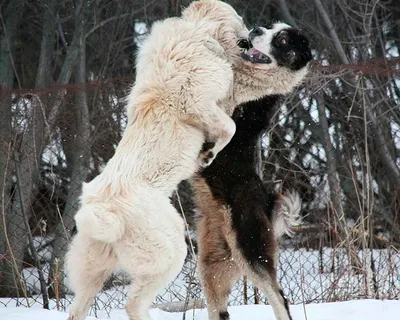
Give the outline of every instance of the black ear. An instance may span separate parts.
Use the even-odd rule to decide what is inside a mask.
[[[272,29],[274,25],[275,21],[276,20],[271,20],[271,21],[267,23],[267,24],[262,27],[265,27],[267,29]]]

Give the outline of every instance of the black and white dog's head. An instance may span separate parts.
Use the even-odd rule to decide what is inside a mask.
[[[270,69],[276,67],[283,67],[293,71],[297,71],[305,67],[312,58],[311,52],[308,39],[297,29],[283,23],[278,22],[266,27],[254,27],[250,32],[248,38],[240,41],[239,46],[246,50],[242,54],[243,59],[255,65],[259,68],[266,69]]]

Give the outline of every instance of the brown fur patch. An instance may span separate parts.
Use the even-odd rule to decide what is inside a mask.
[[[226,309],[230,292],[234,284],[241,276],[246,275],[252,283],[259,287],[273,306],[276,314],[282,316],[277,319],[291,319],[287,307],[287,303],[282,295],[277,279],[276,271],[278,252],[278,244],[266,215],[263,229],[272,231],[264,233],[265,253],[267,267],[259,269],[254,269],[243,255],[237,242],[236,232],[233,230],[230,210],[223,200],[214,197],[205,179],[198,176],[191,181],[195,191],[195,200],[201,214],[197,222],[197,226],[200,276],[208,306],[209,320],[230,319]]]

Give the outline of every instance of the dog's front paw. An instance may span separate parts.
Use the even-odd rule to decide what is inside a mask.
[[[200,166],[205,167],[209,166],[211,164],[215,157],[214,152],[210,151],[204,151],[206,152],[201,152],[199,156],[200,164]]]
[[[214,159],[215,158],[215,154],[212,150],[215,146],[215,142],[204,142],[201,150],[199,154],[199,163],[200,167],[206,167],[210,165]]]

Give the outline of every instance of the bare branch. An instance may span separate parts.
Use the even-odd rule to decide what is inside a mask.
[[[286,22],[293,27],[298,28],[298,26],[291,14],[287,5],[286,0],[278,0],[278,3],[281,10],[281,13]]]
[[[347,64],[349,64],[349,61],[344,50],[342,45],[336,32],[333,24],[328,14],[324,8],[321,2],[321,0],[314,0],[314,2],[327,28],[332,40],[336,50],[342,63]]]

